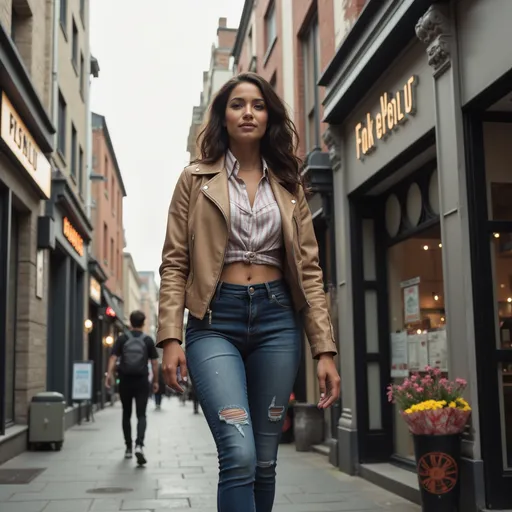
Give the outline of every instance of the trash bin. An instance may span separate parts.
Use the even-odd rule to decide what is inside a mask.
[[[34,449],[38,444],[49,445],[53,445],[57,452],[61,450],[64,440],[65,422],[64,418],[65,406],[64,396],[57,392],[42,392],[34,396],[31,401],[29,420],[29,437],[28,444],[29,450]]]

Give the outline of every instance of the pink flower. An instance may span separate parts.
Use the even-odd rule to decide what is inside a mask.
[[[457,384],[461,386],[467,386],[467,382],[466,380],[461,378],[457,378],[456,381]]]
[[[432,371],[432,367],[428,365],[426,366],[425,367],[425,372],[430,373]]]
[[[433,371],[434,375],[437,376],[441,374],[441,369],[439,368],[435,368]]]
[[[439,384],[442,386],[444,386],[448,385],[448,379],[444,378],[442,378],[439,380]]]
[[[424,388],[422,387],[417,387],[416,390],[418,393],[422,393],[424,392]]]
[[[417,381],[418,379],[417,375],[412,375],[410,379],[413,383]]]

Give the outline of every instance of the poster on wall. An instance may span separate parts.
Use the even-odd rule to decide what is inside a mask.
[[[415,284],[404,288],[404,309],[405,323],[412,323],[419,322],[421,318],[420,313],[419,289],[419,285]]]
[[[447,342],[446,329],[430,332],[428,334],[429,365],[433,367],[439,368],[444,372],[448,372],[448,355]]]
[[[92,387],[93,365],[93,361],[86,361],[84,362],[73,362],[73,369],[72,392],[72,400],[76,401],[83,400],[92,400]]]
[[[422,333],[420,334],[412,334],[407,337],[408,353],[408,366],[410,371],[423,371],[429,363],[428,350],[428,333]]]
[[[407,333],[403,331],[396,333],[391,333],[390,337],[391,345],[391,377],[406,377],[409,375],[408,362]]]

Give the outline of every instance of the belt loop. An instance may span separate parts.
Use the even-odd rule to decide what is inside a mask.
[[[216,300],[219,300],[220,298],[220,294],[223,283],[224,282],[219,282],[218,286],[217,287],[216,296]]]
[[[265,282],[264,284],[268,294],[268,297],[271,301],[272,297],[272,293],[270,287],[271,286],[267,283],[269,282]]]

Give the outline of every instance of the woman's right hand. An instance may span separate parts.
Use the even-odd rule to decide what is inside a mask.
[[[174,390],[180,393],[185,392],[178,382],[177,375],[177,371],[179,366],[182,380],[186,382],[188,373],[187,370],[186,359],[185,354],[178,340],[170,340],[165,343],[163,350],[162,367],[165,383]]]

